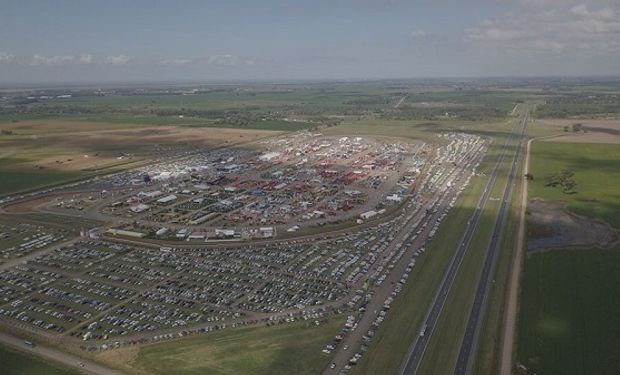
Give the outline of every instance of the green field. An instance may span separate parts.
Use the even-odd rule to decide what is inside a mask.
[[[522,281],[522,292],[520,312],[518,344],[518,361],[539,374],[561,374],[566,375],[589,374],[606,375],[617,374],[620,367],[620,357],[617,352],[620,347],[620,274],[620,246],[612,250],[591,250],[544,252],[529,255],[525,263],[525,270]]]
[[[0,346],[0,373],[3,375],[73,375],[78,374],[78,372],[50,362],[42,360],[5,346]]]
[[[125,349],[102,354],[96,359],[129,373],[142,374],[177,374],[181,375],[198,374],[250,374],[254,375],[299,374],[319,374],[328,363],[329,357],[320,351],[327,345],[345,321],[341,318],[334,318],[318,327],[306,321],[290,324],[267,327],[258,327],[234,329],[186,339]]]
[[[84,173],[76,172],[44,171],[20,170],[0,170],[0,179],[2,182],[0,185],[0,195],[7,194],[18,191],[27,190],[43,186],[59,183],[81,177]]]
[[[607,250],[593,249],[540,252],[527,255],[522,282],[517,345],[517,361],[540,374],[616,374],[620,365],[617,349],[620,345],[620,304],[617,297],[620,293],[620,247]],[[532,145],[532,162],[531,171],[535,179],[530,184],[530,198],[539,197],[549,200],[566,202],[572,212],[605,220],[620,229],[620,198],[617,187],[620,182],[620,149],[619,145],[539,142]],[[544,176],[562,169],[570,169],[577,185],[575,194],[566,194],[559,188],[545,187]]]
[[[537,197],[549,200],[556,200],[566,202],[569,210],[575,213],[591,217],[597,217],[603,219],[616,228],[620,228],[620,196],[618,188],[620,184],[620,146],[611,144],[585,144],[550,142],[533,142],[531,150],[531,172],[535,179],[529,183],[529,195],[530,199]],[[558,187],[554,188],[545,186],[545,177],[551,174],[559,172],[566,169],[574,172],[574,180],[577,184],[576,194],[566,194]]]

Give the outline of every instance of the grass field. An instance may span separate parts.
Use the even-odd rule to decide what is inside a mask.
[[[554,200],[566,202],[570,211],[582,215],[601,218],[613,226],[620,229],[620,194],[618,188],[620,184],[620,146],[609,144],[584,144],[549,142],[533,142],[532,147],[531,172],[535,178],[530,183],[530,199],[537,197],[549,200]],[[565,168],[574,172],[574,180],[577,184],[576,194],[564,194],[559,187],[555,188],[545,186],[545,177],[550,174],[559,172]]]
[[[525,263],[525,270],[522,280],[522,292],[519,323],[518,350],[518,361],[539,374],[561,374],[565,375],[590,374],[605,375],[617,374],[620,367],[620,358],[617,353],[620,346],[620,273],[620,246],[612,250],[591,250],[543,252],[529,255]]]
[[[616,374],[620,364],[617,349],[620,345],[620,305],[617,297],[620,293],[620,245],[613,249],[606,250],[592,249],[539,252],[527,255],[523,274],[517,344],[517,361],[540,374]],[[620,182],[620,149],[619,145],[541,142],[532,144],[532,162],[531,171],[535,179],[530,184],[530,198],[539,197],[549,200],[566,202],[570,211],[584,215],[603,219],[620,229],[620,197],[617,187]],[[574,172],[574,179],[577,184],[577,194],[565,194],[558,188],[545,187],[544,176],[562,169],[569,169]]]
[[[197,337],[106,352],[99,355],[96,359],[132,374],[177,374],[181,375],[200,374],[250,374],[254,375],[301,374],[319,374],[330,360],[321,351],[336,333],[344,322],[343,318],[335,318],[317,327],[305,321],[291,324],[268,327],[257,327],[229,330]]]
[[[436,135],[443,132],[466,132],[476,134],[483,136],[496,136],[500,137],[508,134],[508,120],[496,122],[474,122],[454,120],[432,121],[415,121],[374,119],[370,118],[357,121],[347,121],[336,127],[324,129],[321,131],[328,135],[336,134],[341,135],[387,136],[409,138],[421,140],[432,143],[436,143],[438,139]]]
[[[4,194],[8,194],[13,192],[20,191],[53,184],[59,183],[81,177],[84,173],[74,172],[67,172],[49,171],[32,173],[34,171],[26,170],[21,171],[16,169],[17,170],[0,170],[0,178],[2,182],[0,185],[0,196]]]
[[[77,375],[78,372],[59,365],[44,361],[8,347],[0,345],[0,373],[3,375]]]

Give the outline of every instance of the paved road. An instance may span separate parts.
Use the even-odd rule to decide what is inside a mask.
[[[404,102],[407,98],[408,98],[409,94],[405,94],[404,96],[400,98],[398,102],[393,106],[394,109],[398,109]]]
[[[31,353],[36,355],[77,369],[82,373],[98,375],[122,375],[122,373],[105,367],[88,360],[57,350],[45,346],[37,345],[31,348],[24,345],[23,340],[7,334],[0,332],[0,343],[16,348],[26,353]]]
[[[512,161],[498,216],[496,221],[491,240],[485,258],[482,273],[478,285],[464,335],[461,345],[454,373],[456,375],[465,375],[470,373],[473,362],[472,359],[476,349],[481,325],[482,323],[486,305],[488,287],[490,283],[493,272],[497,254],[502,237],[503,228],[509,208],[510,199],[515,183],[519,159],[526,130],[529,116],[529,109],[526,109],[524,114],[520,118],[522,125],[521,133]]]
[[[509,149],[509,147],[514,137],[519,120],[513,121],[510,135],[503,146],[502,151],[494,167],[489,176],[487,183],[475,209],[470,218],[464,232],[451,261],[445,273],[433,300],[423,322],[420,332],[411,346],[405,361],[401,368],[400,374],[415,374],[419,367],[445,303],[448,294],[452,286],[455,277],[472,238],[475,229],[494,186],[500,168]]]

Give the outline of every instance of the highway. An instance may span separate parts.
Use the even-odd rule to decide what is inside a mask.
[[[485,310],[488,286],[489,286],[493,272],[496,259],[496,255],[500,245],[502,236],[502,230],[505,222],[511,196],[515,182],[519,159],[526,130],[529,112],[526,111],[522,118],[522,129],[513,158],[502,200],[498,216],[496,221],[491,240],[485,258],[482,273],[477,288],[473,304],[470,313],[455,369],[454,375],[464,375],[469,374],[473,363],[472,358],[475,352],[477,346],[478,338]]]
[[[360,347],[363,343],[362,337],[371,327],[376,317],[376,312],[382,309],[385,300],[393,292],[395,284],[402,278],[414,252],[422,246],[427,238],[432,226],[425,228],[424,222],[436,222],[441,215],[449,206],[449,201],[458,194],[456,189],[445,186],[442,190],[438,191],[437,197],[438,201],[437,208],[434,213],[430,214],[424,210],[420,210],[415,216],[408,219],[395,231],[395,238],[384,252],[384,254],[394,250],[397,243],[408,243],[406,252],[398,262],[381,285],[373,288],[370,292],[373,296],[366,307],[367,311],[357,323],[357,328],[349,333],[338,346],[332,360],[335,367],[324,369],[323,375],[340,373],[351,357]],[[481,153],[474,159],[470,160],[465,164],[456,168],[450,172],[449,177],[453,177],[459,183],[467,176],[467,172],[480,162],[485,153]],[[416,238],[412,240],[412,233],[421,232]],[[376,270],[376,265],[369,273]],[[427,199],[427,203],[432,199]]]
[[[418,370],[444,306],[448,295],[463,258],[466,253],[482,213],[495,184],[499,170],[508,152],[514,138],[517,125],[521,123],[525,124],[527,120],[527,115],[514,120],[511,128],[510,135],[505,142],[500,155],[490,174],[483,192],[479,200],[476,208],[469,219],[464,232],[458,244],[454,254],[439,286],[421,327],[420,332],[410,347],[409,351],[401,368],[400,374],[415,374]]]

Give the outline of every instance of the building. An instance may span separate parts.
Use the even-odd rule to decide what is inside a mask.
[[[140,204],[132,206],[131,205],[130,209],[132,212],[137,213],[143,212],[149,209],[150,207],[149,205],[143,204]]]
[[[393,195],[388,195],[386,198],[386,200],[393,202],[401,202],[402,200],[402,196],[395,194],[391,194]]]
[[[262,161],[267,161],[265,162],[271,161],[274,159],[275,159],[281,155],[279,152],[268,152],[270,153],[266,153],[260,156],[259,155],[259,160]]]
[[[373,210],[365,212],[361,214],[360,213],[360,218],[365,220],[368,219],[369,219],[377,215],[377,212]]]
[[[158,190],[153,191],[147,192],[146,193],[142,192],[138,194],[147,198],[154,198],[163,195],[163,192]]]
[[[119,235],[129,237],[138,238],[142,238],[146,237],[146,233],[132,231],[116,229],[108,229],[107,233],[114,235]]]
[[[177,199],[177,196],[173,194],[172,194],[165,197],[161,198],[157,200],[158,203],[162,203],[163,204],[171,202]]]
[[[231,238],[235,236],[235,231],[231,229],[215,229],[215,234],[217,237],[224,238]]]
[[[266,238],[273,237],[274,237],[275,233],[275,231],[274,227],[262,227],[258,230],[260,230],[262,237]]]

